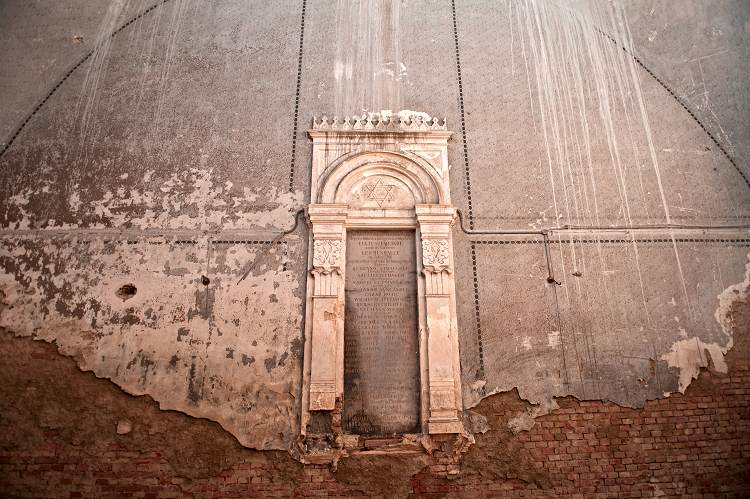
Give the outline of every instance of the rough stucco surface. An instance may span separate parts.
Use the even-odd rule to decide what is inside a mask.
[[[310,0],[306,3],[303,54],[298,74],[301,2],[173,1],[133,23],[66,80],[29,122],[0,160],[0,325],[15,334],[52,342],[82,368],[108,379],[132,395],[148,394],[163,408],[217,421],[244,445],[261,449],[289,449],[297,435],[306,254],[304,229],[274,245],[263,244],[293,224],[293,213],[305,204],[311,149],[304,132],[311,116],[331,112],[337,103],[332,67],[336,57],[337,1]],[[514,390],[535,406],[509,420],[514,429],[529,428],[535,417],[555,407],[555,396],[610,400],[632,408],[686,388],[702,366],[726,371],[724,355],[736,340],[721,317],[744,278],[750,238],[747,231],[672,233],[658,230],[635,237],[624,232],[553,236],[548,249],[557,284],[550,284],[542,239],[455,235],[464,403],[472,407],[492,393]],[[637,71],[653,134],[649,143],[642,127],[615,103],[611,133],[606,134],[596,98],[584,99],[591,118],[590,156],[600,168],[591,176],[551,172],[545,162],[540,98],[534,82],[540,73],[530,52],[533,42],[525,30],[526,4],[457,0],[455,33],[450,2],[415,0],[402,4],[400,49],[403,65],[400,98],[405,107],[445,117],[456,134],[450,150],[452,197],[477,228],[538,228],[557,224],[665,223],[658,177],[650,166],[648,145],[653,142],[672,222],[699,224],[744,224],[750,216],[749,189],[736,169],[673,97],[641,68]],[[747,174],[750,139],[747,135],[749,15],[747,3],[685,4],[676,20],[662,3],[643,0],[626,4],[637,54],[687,102]],[[2,136],[58,82],[58,75],[94,46],[97,31],[134,16],[146,2],[57,2],[54,10],[29,2],[4,2],[1,32],[10,40],[2,64],[20,69],[3,75]],[[570,209],[552,210],[553,187],[582,195],[594,184],[601,202],[600,218]],[[630,139],[622,151],[622,180],[610,169],[612,137]],[[631,214],[624,216],[623,188],[630,193]],[[461,87],[457,79],[455,41],[460,47]],[[117,295],[125,284],[137,288],[133,297]]]
[[[75,357],[80,367],[112,380],[130,394],[152,394],[164,409],[175,409],[219,422],[245,445],[260,448],[288,448],[296,435],[300,371],[302,309],[300,283],[305,255],[298,236],[268,246],[277,229],[292,225],[294,211],[302,205],[301,193],[285,189],[287,164],[275,164],[277,155],[286,156],[288,140],[273,135],[276,126],[290,123],[287,104],[294,89],[290,82],[286,93],[267,79],[255,80],[249,76],[273,59],[293,54],[294,33],[285,34],[282,12],[267,8],[265,24],[243,23],[239,4],[180,6],[146,18],[137,27],[141,36],[121,37],[112,42],[106,69],[76,71],[3,159],[1,214],[5,230],[0,251],[2,309],[0,323],[17,334],[54,342],[61,353]],[[95,100],[100,106],[89,112],[87,129],[75,128],[77,98],[88,99],[93,77],[101,78]],[[229,109],[246,109],[266,105],[280,112],[273,127],[254,122],[252,114]],[[245,103],[223,95],[221,87],[240,80],[255,81],[256,91],[245,92]],[[208,24],[227,25],[229,31],[207,30],[180,17],[205,16]],[[196,87],[194,81],[214,79],[219,71],[225,84]],[[230,55],[234,53],[260,54],[239,65]],[[137,288],[132,298],[117,293],[126,284]],[[126,89],[141,84],[136,104]],[[172,69],[165,75],[165,51],[169,51]],[[283,171],[282,182],[272,182],[276,171]],[[176,44],[178,30],[184,43]],[[236,140],[241,134],[253,140]]]
[[[595,56],[618,57],[618,51],[594,45],[589,60],[555,47],[576,47],[572,34],[591,44],[598,41],[571,21],[571,11],[559,10],[559,24],[542,25],[553,41],[543,46],[524,29],[534,14],[556,18],[552,8],[531,12],[526,3],[500,8],[481,2],[457,2],[470,170],[475,224],[477,229],[550,227],[556,223],[576,225],[614,225],[676,223],[696,225],[745,224],[750,206],[746,181],[697,123],[661,85],[641,68],[636,70],[652,133],[649,138],[639,117],[616,90],[623,82],[608,74],[596,79]],[[539,406],[531,412],[536,416],[556,407],[554,397],[572,395],[582,400],[603,399],[632,407],[686,388],[699,369],[710,362],[720,370],[727,370],[723,356],[732,345],[731,332],[715,320],[720,294],[742,279],[749,243],[746,230],[714,235],[697,231],[683,235],[657,230],[640,235],[622,231],[551,235],[550,262],[557,283],[549,284],[543,239],[468,237],[457,272],[469,276],[476,270],[475,282],[459,280],[463,324],[474,326],[476,337],[461,337],[465,401],[471,407],[488,394],[517,388],[521,397]],[[717,16],[701,17],[699,4],[693,3],[687,8],[697,16],[681,33],[679,40],[696,39],[692,52],[697,56],[722,46],[732,78],[708,76],[714,86],[721,87],[727,116],[742,117],[747,95],[744,28],[733,16],[748,19],[747,5],[724,3],[717,7],[728,17],[726,23]],[[649,65],[651,50],[669,54],[671,59],[658,58],[655,73],[671,62],[675,71],[688,65],[671,41],[657,47],[645,42],[640,21],[659,31],[669,8],[649,2],[627,3],[637,54]],[[566,157],[559,147],[590,156],[594,169],[559,170],[555,158]],[[705,29],[726,30],[725,37],[714,37],[712,47],[700,45]],[[579,83],[566,73],[568,66],[579,67],[585,76]],[[524,430],[534,421],[522,414],[511,425]],[[583,90],[585,97],[565,94],[569,87]],[[747,174],[746,161],[739,157],[740,170]],[[577,98],[586,103],[584,112],[576,107]],[[744,131],[736,130],[736,140],[742,143]],[[550,50],[547,62],[537,51]],[[569,108],[559,103],[567,98],[574,104]],[[654,146],[655,160],[649,159],[649,147]]]
[[[680,248],[684,264],[689,271],[685,279],[695,283],[692,315],[680,309],[682,290],[679,281],[675,282],[663,262],[673,256],[668,241],[638,244],[646,290],[660,285],[660,296],[641,297],[632,247],[607,243],[586,245],[583,257],[594,256],[581,277],[573,277],[569,260],[567,273],[558,275],[567,284],[556,288],[547,284],[545,270],[538,263],[544,251],[540,244],[533,245],[534,255],[526,245],[480,244],[477,249],[480,288],[486,308],[482,309],[484,343],[493,355],[485,355],[485,368],[493,391],[506,391],[518,386],[521,397],[534,402],[552,404],[551,395],[573,394],[580,399],[608,399],[625,406],[641,406],[644,402],[684,388],[698,368],[706,365],[704,349],[709,351],[714,365],[725,372],[723,355],[732,345],[731,331],[720,327],[712,314],[718,305],[717,297],[729,283],[716,281],[718,275],[738,275],[743,267],[737,261],[744,255],[733,248],[724,248],[722,244],[695,243],[693,247]],[[494,269],[524,295],[538,297],[533,305],[504,289],[493,287],[485,276]],[[493,324],[491,317],[507,317],[503,324]],[[474,387],[482,394],[486,385],[475,383]],[[624,310],[620,302],[628,300],[631,310]],[[555,305],[559,306],[560,316],[555,314]],[[698,336],[687,331],[700,331]],[[721,256],[739,254],[732,258]]]
[[[62,354],[75,357],[81,369],[93,371],[97,376],[108,378],[133,395],[151,394],[164,409],[179,409],[189,414],[217,421],[247,446],[263,448],[287,447],[294,435],[299,387],[293,380],[300,376],[299,299],[294,296],[298,284],[292,262],[297,260],[294,248],[284,244],[266,250],[262,245],[216,243],[178,244],[174,241],[147,239],[128,243],[59,239],[38,241],[5,239],[0,246],[0,261],[5,269],[0,286],[3,326],[23,336],[54,342]],[[130,283],[138,289],[134,296],[121,298],[116,291]],[[260,275],[250,275],[237,285],[245,266],[255,263]],[[203,275],[211,276],[207,286],[200,281]]]

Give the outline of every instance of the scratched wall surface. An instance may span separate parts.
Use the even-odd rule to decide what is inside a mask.
[[[734,111],[746,116],[748,85],[737,80],[747,73],[747,33],[744,23],[705,15],[696,3],[693,17],[670,47],[651,45],[647,39],[669,19],[663,3],[627,3],[634,47],[629,47],[625,29],[617,45],[596,30],[618,33],[617,24],[586,1],[554,7],[548,2],[512,2],[501,9],[479,1],[456,3],[466,138],[464,179],[469,178],[462,203],[469,221],[477,230],[551,228],[564,226],[600,228],[551,232],[546,250],[543,237],[465,237],[458,272],[474,278],[459,281],[461,324],[474,326],[475,338],[461,337],[465,404],[471,406],[489,394],[517,388],[522,397],[539,405],[534,416],[555,407],[554,396],[611,400],[622,405],[640,407],[647,400],[684,390],[703,366],[725,370],[723,356],[733,344],[731,331],[716,320],[724,314],[719,297],[727,287],[743,281],[750,239],[746,228],[750,213],[747,158],[735,144],[745,142],[745,129],[728,136],[713,132],[721,119],[705,106],[697,107],[692,93],[705,90],[701,80],[688,90],[683,82],[657,81],[647,70],[663,75],[683,74],[690,58],[721,51],[732,81],[712,75],[711,86],[739,91],[730,98],[718,92],[729,122],[735,123]],[[700,44],[713,29],[712,44],[691,47],[690,53],[676,52],[678,41]],[[726,16],[733,10],[747,21],[750,11],[741,4],[722,4]],[[731,229],[657,229],[664,224],[698,227],[745,226]],[[645,231],[605,230],[613,226],[651,226]],[[649,66],[652,52],[671,54],[671,61],[656,56],[654,69]],[[622,46],[636,53],[643,66],[627,58]],[[520,417],[516,422],[521,428],[532,421]],[[711,95],[703,95],[699,103],[711,102]],[[680,102],[688,104],[692,117]]]
[[[5,42],[2,65],[0,101],[0,326],[22,336],[56,343],[59,352],[132,394],[150,394],[162,407],[217,421],[244,445],[261,449],[289,449],[297,435],[307,234],[304,227],[272,244],[278,232],[291,227],[308,194],[311,147],[305,133],[310,119],[357,100],[353,92],[342,96],[341,68],[374,70],[378,57],[360,61],[344,47],[352,21],[367,24],[350,2],[327,0],[116,1],[3,2],[0,6],[0,34]],[[724,315],[730,301],[746,294],[750,211],[750,130],[746,125],[750,103],[750,6],[744,2],[681,1],[679,10],[654,0],[623,3],[629,31],[590,2],[501,2],[485,0],[410,0],[388,14],[394,32],[362,40],[356,50],[387,53],[388,84],[357,87],[365,95],[355,114],[400,102],[403,108],[445,117],[455,134],[449,152],[453,200],[472,229],[554,229],[548,237],[454,234],[464,403],[471,407],[490,394],[518,388],[520,396],[539,406],[533,417],[555,408],[554,397],[569,395],[633,406],[685,389],[702,366],[725,369],[723,357],[734,341]],[[638,65],[607,37],[595,28],[631,38]],[[519,430],[534,422],[521,414],[513,423]],[[650,225],[649,230],[610,229],[629,225]],[[695,228],[665,228],[665,224],[691,225]]]

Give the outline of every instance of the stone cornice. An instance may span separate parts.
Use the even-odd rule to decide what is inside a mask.
[[[351,131],[364,132],[422,132],[447,131],[446,119],[433,118],[426,119],[418,115],[414,115],[407,118],[397,116],[381,117],[366,114],[361,116],[345,117],[343,120],[336,116],[331,120],[325,115],[321,118],[314,117],[310,132],[319,131],[347,132]]]

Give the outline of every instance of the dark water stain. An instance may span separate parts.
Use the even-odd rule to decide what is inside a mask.
[[[185,327],[181,327],[179,328],[178,329],[177,340],[178,342],[182,342],[182,338],[190,333],[189,329]]]
[[[289,356],[288,352],[284,352],[280,357],[277,364],[279,366],[283,366],[285,365],[285,361],[288,357]]]
[[[130,308],[125,311],[125,315],[121,318],[121,323],[129,325],[135,325],[141,323],[140,318],[135,314],[135,310],[132,308]]]
[[[211,318],[213,314],[213,310],[215,302],[215,288],[209,287],[204,287],[195,291],[195,306],[188,311],[188,320],[191,320],[192,318],[197,316],[207,320]]]
[[[252,365],[255,361],[255,358],[252,356],[247,356],[246,354],[242,354],[242,356],[241,361],[244,366],[248,366]]]
[[[128,363],[125,368],[129,370],[138,364],[141,369],[142,373],[139,379],[141,384],[145,384],[149,373],[156,364],[156,362],[146,353],[139,351]]]
[[[264,362],[266,370],[270,373],[277,365],[277,360],[275,354],[273,357],[267,358],[266,358]]]
[[[185,267],[171,268],[169,262],[164,263],[164,274],[168,276],[184,276],[189,274],[189,270]]]
[[[292,340],[290,349],[292,354],[296,357],[301,358],[303,354],[303,343],[301,339],[300,338],[296,338]]]
[[[192,405],[197,405],[202,398],[201,394],[202,382],[196,378],[196,370],[195,357],[192,357],[191,365],[188,376],[188,383],[187,398],[188,402]]]

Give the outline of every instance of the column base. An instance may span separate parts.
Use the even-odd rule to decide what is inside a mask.
[[[309,411],[326,410],[333,410],[335,407],[335,390],[317,390],[311,389],[310,393],[309,406]]]
[[[427,425],[428,433],[431,434],[458,434],[463,433],[464,429],[461,421],[457,420],[450,421],[428,421]]]

